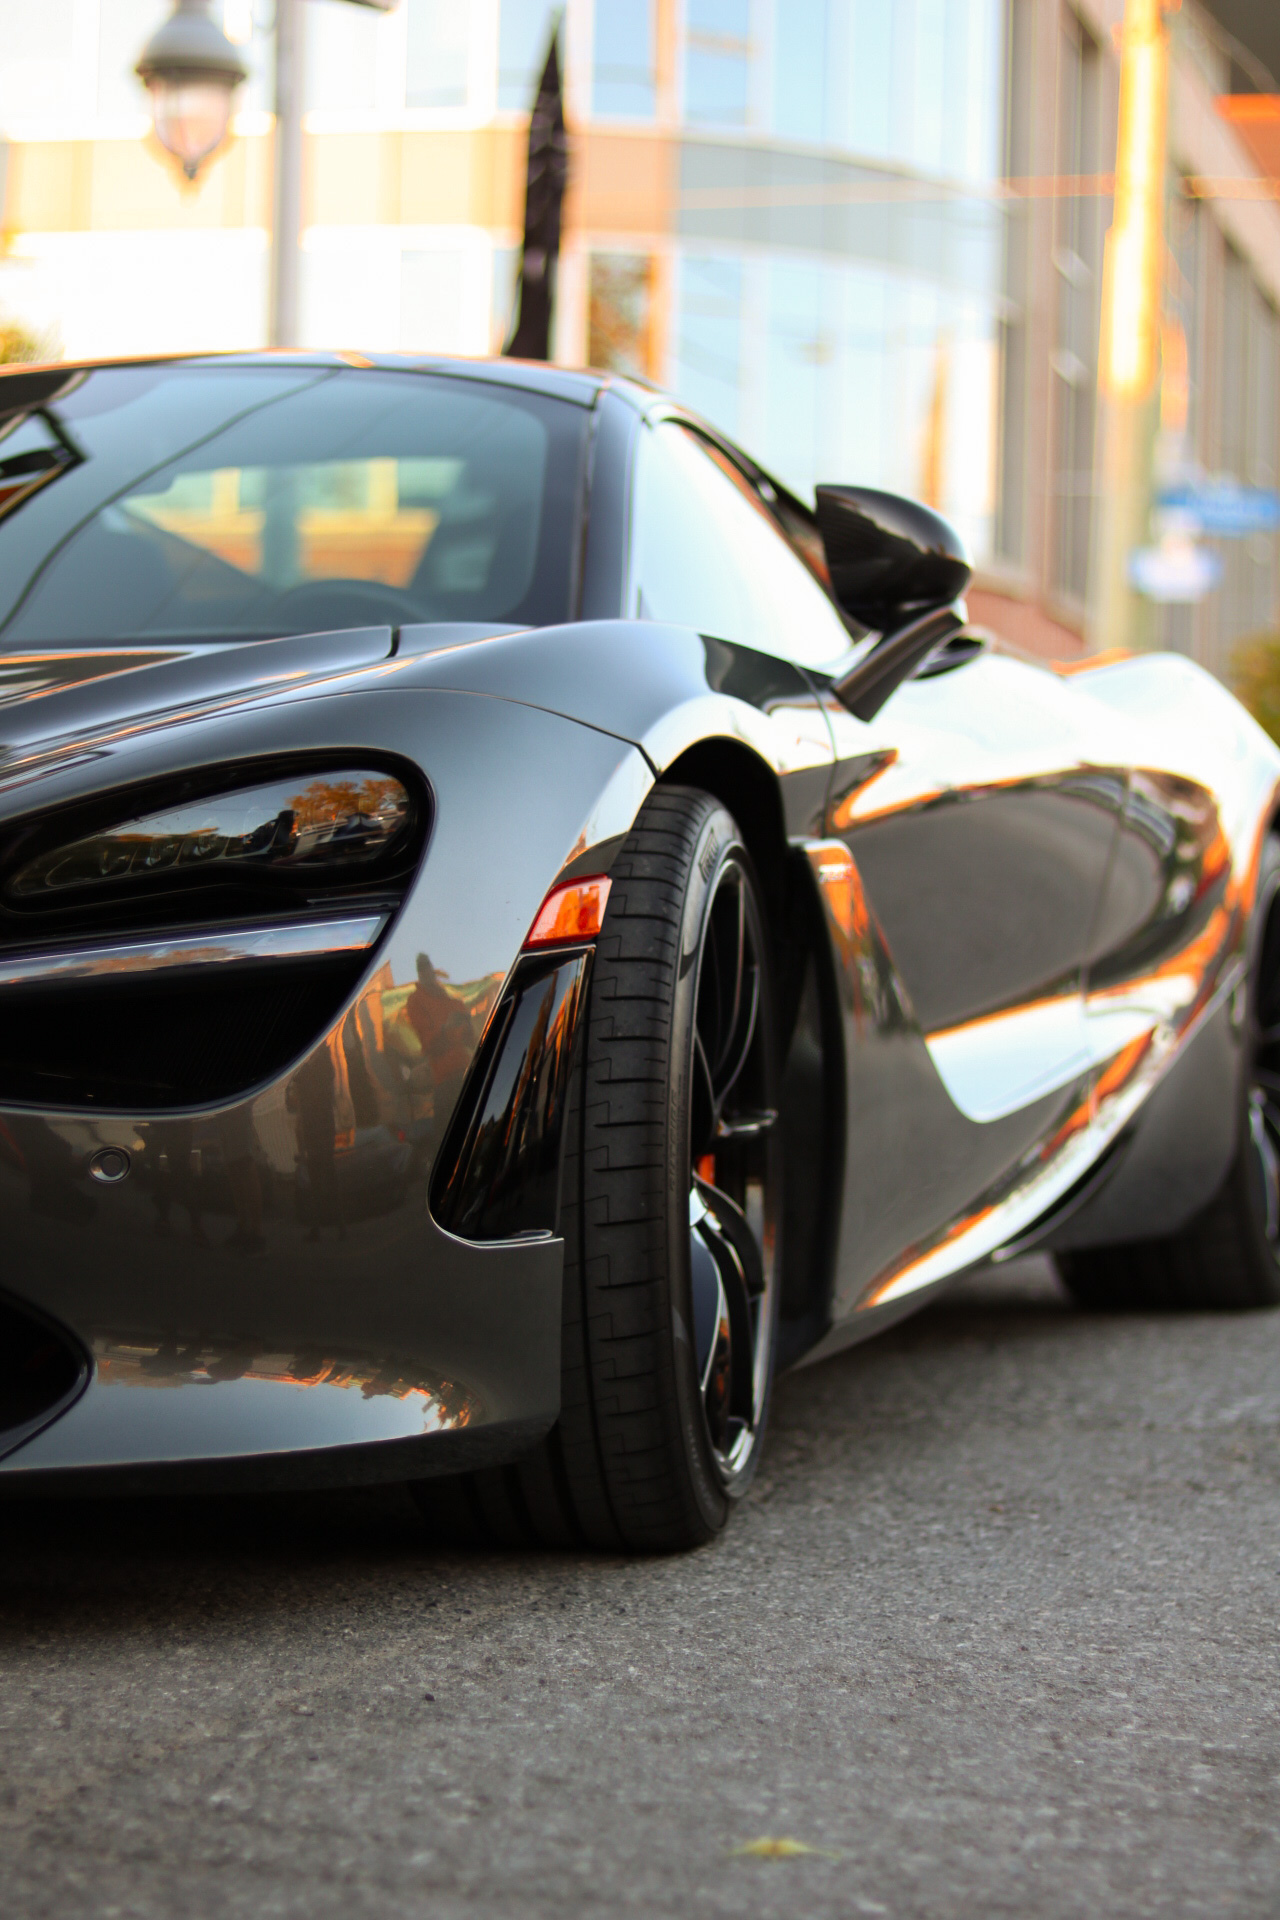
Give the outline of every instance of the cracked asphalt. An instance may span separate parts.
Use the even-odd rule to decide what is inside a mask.
[[[465,1555],[428,1548],[404,1494],[0,1508],[0,1913],[7,1916],[309,1916],[772,1916],[1273,1915],[1280,1910],[1280,1315],[1100,1318],[1071,1310],[1043,1262],[968,1281],[944,1302],[872,1344],[783,1381],[758,1487],[719,1546],[687,1558],[634,1562],[580,1555]]]

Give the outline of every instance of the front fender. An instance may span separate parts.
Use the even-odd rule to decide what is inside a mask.
[[[456,644],[435,642],[432,628],[403,629],[394,670],[401,684],[495,695],[558,713],[636,744],[659,776],[695,746],[716,738],[736,741],[755,753],[780,780],[789,833],[809,833],[822,810],[834,754],[829,724],[814,690],[801,670],[789,662],[689,630],[646,622],[616,620],[578,623]]]

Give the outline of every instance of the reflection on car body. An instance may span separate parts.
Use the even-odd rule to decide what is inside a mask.
[[[1187,1304],[1280,1300],[1280,756],[1224,691],[1184,661],[1146,655],[1061,674],[965,624],[963,544],[929,509],[849,485],[821,488],[813,510],[684,409],[625,380],[543,367],[308,355],[209,358],[0,375],[0,1192],[7,1241],[0,1333],[34,1370],[0,1366],[0,1483],[15,1487],[411,1480],[437,1529],[473,1537],[659,1549],[711,1537],[751,1483],[774,1371],[866,1337],[977,1263],[1044,1247],[1085,1299],[1168,1297],[1173,1244]],[[1209,1219],[1229,1221],[1239,1255],[1218,1296],[1198,1252]]]

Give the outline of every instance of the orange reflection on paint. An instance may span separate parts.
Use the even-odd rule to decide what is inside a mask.
[[[1092,1102],[1095,1114],[1106,1099],[1125,1090],[1151,1050],[1156,1035],[1153,1028],[1123,1047],[1100,1073],[1094,1085]]]
[[[1051,661],[1047,662],[1053,672],[1061,677],[1067,677],[1087,673],[1117,664],[1136,657],[1130,649],[1115,648],[1102,651],[1075,661]]]
[[[808,847],[809,855],[825,900],[843,940],[851,947],[861,945],[870,930],[870,918],[859,874],[849,851],[840,842],[819,842]]]
[[[997,1211],[995,1204],[988,1204],[962,1216],[922,1247],[913,1248],[908,1257],[883,1274],[859,1305],[859,1311],[877,1306],[912,1290],[911,1277],[919,1267],[932,1260],[944,1249],[976,1228]]]
[[[870,757],[873,764],[840,795],[832,812],[830,824],[834,831],[844,831],[853,824],[857,805],[869,788],[885,774],[899,759],[897,748],[889,748]],[[858,813],[858,818],[866,817]]]
[[[827,910],[840,964],[840,976],[846,1001],[851,1004],[857,1030],[861,1033],[865,1025],[867,993],[875,991],[869,982],[872,953],[872,920],[857,868],[843,841],[810,842],[806,848]]]

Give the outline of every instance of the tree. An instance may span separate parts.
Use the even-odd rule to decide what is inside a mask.
[[[37,333],[19,321],[0,319],[0,365],[46,361],[57,357],[47,336]]]
[[[1273,739],[1280,743],[1280,633],[1258,635],[1238,647],[1232,657],[1232,675],[1235,692],[1253,716]]]

